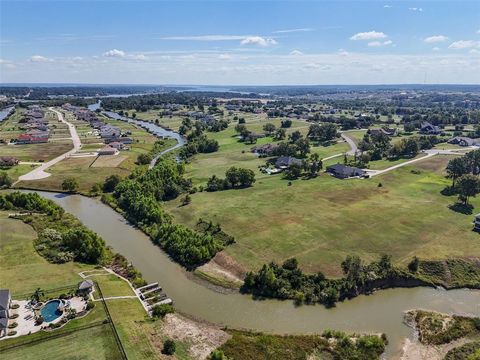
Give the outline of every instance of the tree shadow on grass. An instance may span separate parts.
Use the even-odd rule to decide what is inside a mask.
[[[449,209],[453,211],[467,215],[471,215],[473,211],[473,206],[470,204],[456,203],[448,206]]]
[[[456,194],[455,189],[453,186],[446,186],[442,191],[441,189],[440,193],[445,196],[451,196]]]

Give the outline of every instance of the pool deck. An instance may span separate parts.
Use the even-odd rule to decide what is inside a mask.
[[[37,332],[48,327],[49,324],[60,322],[63,317],[63,315],[50,322],[44,322],[40,325],[35,325],[35,311],[30,307],[28,307],[29,301],[25,300],[13,300],[11,304],[18,304],[20,308],[10,310],[11,314],[18,314],[19,316],[15,319],[10,319],[9,324],[16,322],[18,326],[10,330],[16,331],[16,335],[2,337],[0,340],[13,338]],[[75,309],[78,313],[86,309],[86,302],[80,297],[74,297],[70,299],[70,309]]]

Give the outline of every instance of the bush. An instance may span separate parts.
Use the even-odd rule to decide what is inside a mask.
[[[168,355],[172,355],[175,353],[176,349],[176,345],[174,341],[170,339],[168,339],[164,341],[162,353]]]
[[[37,326],[43,324],[44,320],[43,316],[39,315],[36,319],[35,323]]]
[[[11,314],[9,318],[11,319],[15,319],[19,317],[19,314],[12,314],[12,316]]]
[[[153,159],[153,157],[149,154],[140,154],[137,158],[137,163],[140,165],[145,165],[150,163]]]
[[[14,322],[8,325],[9,330],[10,329],[13,329],[17,327],[18,325],[18,323],[16,322]]]
[[[11,331],[8,331],[7,335],[9,336],[13,336],[17,334],[17,331],[13,330],[9,330]]]
[[[172,313],[174,313],[174,308],[172,305],[166,304],[160,304],[162,305],[157,305],[152,308],[152,316],[158,318],[164,318],[167,314]]]
[[[211,354],[208,359],[211,360],[225,360],[225,356],[223,352],[224,351],[218,350],[214,350]]]
[[[11,307],[11,309],[17,309],[21,306],[17,303],[15,305],[14,303]]]
[[[87,311],[93,309],[95,307],[95,303],[91,300],[90,299],[87,303],[86,308]]]

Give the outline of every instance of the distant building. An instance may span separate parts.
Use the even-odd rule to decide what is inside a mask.
[[[382,127],[384,128],[376,129],[369,129],[368,132],[371,135],[373,135],[381,133],[388,136],[395,136],[397,133],[397,129],[395,128]]]
[[[260,145],[252,147],[251,150],[254,154],[269,156],[273,154],[274,152],[278,147],[278,145],[274,144],[263,144],[265,145]]]
[[[0,289],[0,338],[6,335],[8,330],[9,308],[10,310],[11,302],[11,295],[9,290],[5,289]]]
[[[426,122],[422,122],[421,127],[419,131],[419,133],[429,135],[437,135],[441,134],[442,130],[437,126],[430,124],[432,123]]]
[[[83,281],[78,284],[78,292],[83,294],[87,294],[91,292],[93,289],[94,283],[92,280],[88,279]]]
[[[448,140],[448,143],[466,147],[469,146],[475,146],[480,144],[477,140],[468,137],[464,137],[458,136]]]
[[[118,154],[118,150],[117,149],[110,146],[105,146],[105,147],[98,151],[98,155],[116,155]]]
[[[480,231],[480,213],[476,215],[475,214],[474,223],[474,230],[476,231]]]
[[[13,166],[18,165],[19,161],[18,159],[12,156],[0,156],[0,167],[9,167]]]
[[[353,177],[364,177],[366,176],[366,172],[360,168],[348,166],[341,164],[336,164],[327,167],[326,171],[332,175],[338,178],[343,179]]]
[[[288,156],[281,156],[276,160],[275,165],[275,167],[279,169],[285,169],[293,165],[303,166],[302,165],[302,160],[294,157]]]

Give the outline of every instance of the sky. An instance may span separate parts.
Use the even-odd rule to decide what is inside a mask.
[[[0,1],[0,83],[90,83],[113,84],[192,84],[215,85],[283,85],[444,83],[480,84],[480,1],[274,1],[88,1],[43,1]]]

